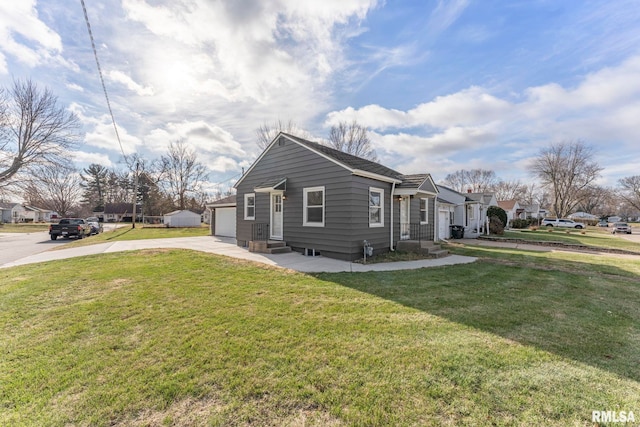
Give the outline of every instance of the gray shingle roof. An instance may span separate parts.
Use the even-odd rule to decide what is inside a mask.
[[[226,197],[207,204],[209,206],[224,205],[235,204],[237,203],[236,196],[237,195],[231,195]]]
[[[281,190],[286,188],[286,182],[287,178],[282,176],[278,177],[272,177],[266,180],[260,184],[256,186],[256,188]]]
[[[356,169],[395,179],[402,180],[402,174],[392,169],[375,162],[358,157],[332,148],[324,145],[306,140],[289,134],[283,133],[285,135],[289,138],[297,142],[323,154],[344,165],[351,169]]]
[[[426,174],[412,174],[410,175],[402,175],[401,180],[402,178],[402,183],[398,184],[397,188],[418,188],[424,181],[430,175]]]

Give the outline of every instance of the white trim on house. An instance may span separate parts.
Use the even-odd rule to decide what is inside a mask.
[[[420,210],[420,224],[423,225],[429,224],[429,199],[427,198],[420,198],[419,200],[420,206],[419,204]],[[422,220],[422,215],[423,211],[425,214],[425,221]],[[422,205],[421,207],[423,200],[425,203],[425,207],[426,208],[422,209]]]
[[[283,219],[284,215],[283,191],[274,191],[270,193],[270,238],[276,240],[282,240],[284,235],[284,223]],[[275,209],[279,206],[280,210]],[[279,197],[278,201],[274,200]]]
[[[345,168],[350,171],[354,175],[360,176],[362,177],[369,178],[384,182],[400,184],[402,181],[400,180],[373,173],[357,169],[352,169],[343,164],[340,163],[334,160],[334,164],[335,163]],[[321,153],[314,150],[311,150],[321,155],[329,160],[333,160],[332,159]]]
[[[244,208],[243,206],[244,214],[244,220],[255,220],[256,199],[255,194],[256,193],[246,193],[244,196]],[[253,215],[249,215],[248,209],[249,207],[253,207]],[[251,205],[248,204],[248,200],[249,198],[253,198],[253,204]]]
[[[369,227],[384,227],[384,189],[373,187],[369,187]],[[372,201],[371,192],[380,194],[379,200],[379,206],[372,206]],[[379,222],[372,222],[371,217],[372,209],[379,209]]]
[[[325,212],[326,208],[325,197],[326,194],[324,186],[320,186],[316,187],[311,187],[303,188],[303,226],[312,227],[325,227]],[[308,221],[308,193],[313,192],[317,192],[322,191],[322,205],[318,206],[322,209],[322,222],[314,222]],[[316,206],[311,206],[311,208],[319,208]]]

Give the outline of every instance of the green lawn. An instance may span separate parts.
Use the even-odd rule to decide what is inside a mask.
[[[26,233],[44,231],[48,231],[49,227],[49,224],[41,223],[16,223],[18,224],[10,223],[0,223],[0,233]]]
[[[506,231],[503,236],[491,236],[506,239],[517,239],[538,242],[559,242],[574,245],[581,245],[605,249],[619,249],[632,251],[640,253],[640,244],[625,239],[620,236],[613,235],[605,229],[599,229],[595,227],[590,227],[586,230],[569,230],[554,228],[550,230],[545,228],[533,231],[532,230]]]
[[[96,269],[77,270],[77,259],[0,270],[0,425],[50,426],[171,425],[255,426],[270,425],[430,425],[543,425],[548,426],[591,425],[591,410],[631,410],[640,416],[640,311],[640,260],[615,257],[576,258],[575,254],[541,253],[532,254],[498,249],[453,249],[482,257],[478,263],[429,269],[381,273],[303,275],[203,253],[181,250],[153,250],[87,257],[86,265],[100,265]]]
[[[65,249],[74,247],[83,246],[114,241],[133,240],[141,240],[167,238],[190,237],[205,236],[210,234],[210,230],[208,226],[189,228],[142,227],[138,225],[134,230],[130,225],[122,227],[85,238],[81,240],[70,240],[68,244],[56,246],[53,250]]]

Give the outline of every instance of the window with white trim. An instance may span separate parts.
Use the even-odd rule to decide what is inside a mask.
[[[382,189],[370,187],[369,192],[369,227],[382,227],[384,224],[384,190]]]
[[[428,224],[428,199],[426,198],[421,198],[420,201],[420,223],[423,224]]]
[[[244,220],[255,220],[255,193],[248,193],[244,195]]]
[[[303,189],[303,226],[307,226],[324,227],[325,209],[325,187],[312,187]]]

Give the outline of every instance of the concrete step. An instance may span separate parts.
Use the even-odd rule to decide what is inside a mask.
[[[279,247],[275,247],[269,248],[267,249],[267,253],[272,254],[277,254],[288,253],[292,251],[291,247],[287,246],[277,246]]]
[[[440,250],[430,251],[429,250],[429,255],[435,258],[440,258],[445,257],[449,255],[449,251],[444,249],[438,249]]]
[[[430,241],[404,240],[406,241],[398,241],[396,246],[396,250],[406,252],[411,252],[430,256],[431,257],[438,258],[446,256],[449,254],[448,250],[443,250],[440,245]]]
[[[282,241],[268,240],[270,241],[249,241],[249,251],[257,253],[266,253],[273,254],[291,252],[291,248],[286,245],[286,242]]]

